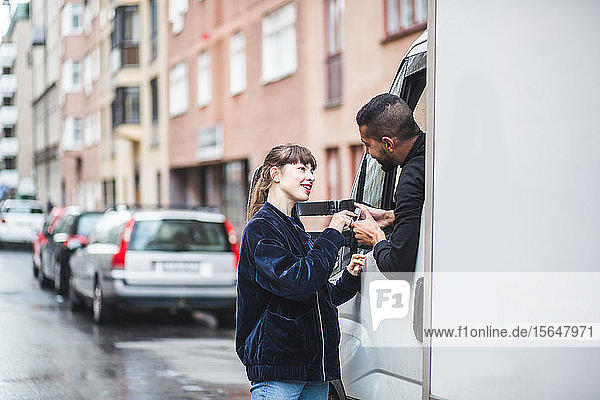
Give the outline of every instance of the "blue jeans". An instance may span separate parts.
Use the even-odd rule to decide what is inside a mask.
[[[329,382],[305,381],[265,381],[263,382],[256,382],[252,384],[250,389],[251,395],[251,400],[327,400],[329,391]]]

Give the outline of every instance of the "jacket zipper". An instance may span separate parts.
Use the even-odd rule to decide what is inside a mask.
[[[325,350],[324,333],[322,319],[319,302],[318,290],[314,293],[316,293],[317,310],[319,315],[320,331],[321,335],[322,349],[322,371],[323,381],[326,381],[325,368]],[[308,235],[308,240],[309,250],[313,248],[313,244],[309,234]],[[293,224],[296,230],[302,234],[301,229],[294,223]]]
[[[326,380],[325,375],[325,347],[324,336],[322,318],[320,310],[318,291],[316,292],[317,308],[319,316],[320,327],[322,344],[322,367],[323,381],[325,381]]]

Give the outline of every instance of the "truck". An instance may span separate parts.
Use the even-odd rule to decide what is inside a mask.
[[[370,400],[389,399],[539,399],[600,398],[600,381],[595,377],[600,368],[600,296],[596,293],[600,279],[600,212],[600,170],[598,118],[600,72],[600,2],[577,0],[566,3],[553,0],[501,1],[429,0],[427,31],[413,43],[399,65],[389,91],[403,98],[415,112],[415,118],[426,135],[426,188],[415,274],[402,285],[380,273],[369,250],[360,293],[339,308],[342,378],[330,385],[330,399]],[[399,170],[385,173],[369,155],[365,155],[350,194],[352,200],[385,209],[393,209],[393,195]],[[400,315],[380,310],[372,289],[382,285],[403,295]],[[346,267],[351,255],[362,248],[350,237],[339,258],[332,280]],[[311,203],[298,207],[301,215],[318,215]],[[330,214],[338,209],[325,206],[320,214]]]

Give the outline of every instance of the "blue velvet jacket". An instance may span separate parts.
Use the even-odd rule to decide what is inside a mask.
[[[267,202],[248,223],[243,231],[238,271],[237,300],[236,349],[238,356],[246,367],[248,377],[251,382],[274,380],[326,381],[340,378],[339,349],[340,334],[336,307],[353,297],[360,288],[360,277],[355,277],[345,270],[335,285],[328,281],[344,238],[336,229],[326,228],[313,244],[298,218],[291,219],[271,204]]]

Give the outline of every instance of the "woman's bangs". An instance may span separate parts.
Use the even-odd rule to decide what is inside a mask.
[[[288,155],[287,155],[285,164],[296,164],[298,163],[311,166],[313,170],[317,168],[317,164],[316,160],[310,151],[310,150],[302,146],[294,145],[290,146]]]

